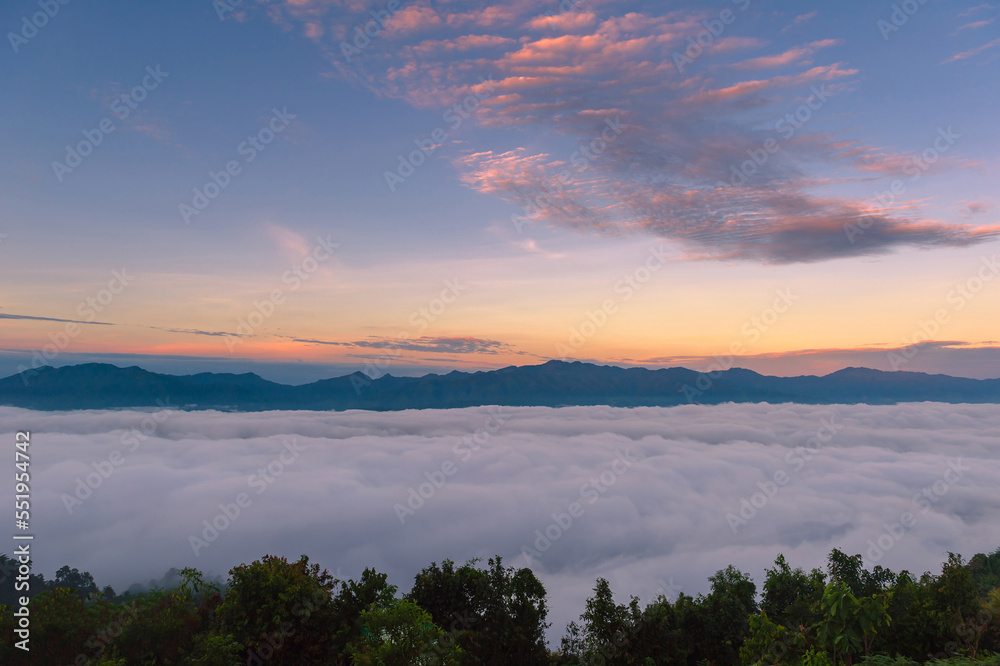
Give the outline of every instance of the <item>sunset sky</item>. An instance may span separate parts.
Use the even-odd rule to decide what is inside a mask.
[[[398,374],[536,364],[553,358],[703,370],[729,364],[773,374],[825,374],[851,365],[1000,378],[1000,187],[1000,4],[937,1],[821,3],[736,1],[554,0],[531,1],[203,0],[177,3],[51,2],[9,1],[0,6],[0,279],[0,375],[41,360],[54,365],[100,360],[172,372],[249,369],[291,383],[357,369]]]

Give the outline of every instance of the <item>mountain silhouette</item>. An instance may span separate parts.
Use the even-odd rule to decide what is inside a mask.
[[[241,411],[306,409],[311,410],[389,410],[466,407],[483,405],[534,406],[597,405],[624,406],[668,406],[692,403],[754,402],[824,404],[891,404],[901,402],[1000,403],[1000,379],[981,380],[911,372],[887,372],[864,368],[847,368],[825,376],[773,377],[738,368],[707,375],[683,368],[656,369],[623,368],[578,362],[550,361],[540,365],[508,367],[492,371],[408,377],[384,376],[374,380],[360,372],[298,386],[279,384],[252,374],[203,373],[183,376],[154,373],[142,369],[94,363],[55,368],[47,366],[0,380],[0,404],[43,410],[92,409],[169,406],[178,408]]]

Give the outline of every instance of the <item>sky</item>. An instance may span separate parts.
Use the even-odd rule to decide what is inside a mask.
[[[710,3],[590,0],[532,1],[202,0],[163,4],[14,1],[0,5],[0,306],[0,373],[11,374],[26,366],[99,360],[176,372],[250,369],[291,384],[358,369],[377,375],[486,369],[562,358],[647,367],[733,365],[781,375],[823,374],[851,366],[1000,378],[998,216],[1000,4],[968,1],[802,3],[725,0]]]
[[[508,566],[530,567],[546,586],[553,646],[582,611],[598,576],[608,579],[620,604],[635,594],[646,604],[659,595],[708,593],[708,577],[732,564],[754,577],[760,592],[766,570],[781,552],[793,567],[822,568],[832,548],[863,556],[865,567],[939,573],[949,551],[968,557],[1000,547],[999,414],[994,406],[922,403],[889,406],[733,405],[625,409],[605,407],[530,408],[488,407],[455,410],[227,413],[207,411],[131,411],[37,412],[0,406],[0,437],[11,442],[19,429],[31,432],[35,542],[34,570],[50,579],[63,564],[93,573],[98,585],[122,590],[160,577],[172,567],[193,566],[213,577],[268,554],[296,559],[303,553],[341,579],[357,579],[367,566],[382,572],[405,593],[416,573],[433,562],[500,556]],[[1,476],[0,491],[13,493],[13,477]]]

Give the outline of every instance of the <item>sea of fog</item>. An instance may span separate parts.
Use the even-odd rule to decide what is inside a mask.
[[[747,404],[661,408],[482,408],[389,412],[269,412],[257,413],[117,411],[40,412],[0,407],[0,437],[9,469],[0,471],[0,496],[13,503],[15,431],[30,430],[33,556],[36,569],[50,578],[63,563],[93,573],[98,583],[120,589],[161,576],[171,567],[193,566],[212,574],[225,574],[231,566],[271,553],[296,558],[303,553],[341,577],[357,577],[366,566],[388,573],[390,581],[407,592],[417,571],[432,562],[501,555],[507,564],[531,567],[547,587],[553,639],[580,613],[597,577],[607,577],[620,601],[707,592],[707,576],[732,563],[762,581],[763,571],[781,551],[794,566],[821,567],[832,547],[865,555],[866,564],[936,572],[949,550],[968,556],[1000,548],[1000,407],[923,403],[892,406],[826,406]],[[11,510],[4,517],[7,534],[16,532]]]

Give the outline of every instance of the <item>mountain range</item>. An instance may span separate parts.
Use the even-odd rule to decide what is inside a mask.
[[[215,409],[231,411],[368,409],[389,410],[468,407],[482,405],[535,406],[600,405],[623,406],[668,406],[691,403],[751,402],[825,404],[889,404],[901,402],[1000,403],[1000,379],[981,380],[911,372],[887,372],[864,368],[849,368],[823,376],[774,377],[736,368],[708,375],[683,368],[656,369],[615,367],[578,362],[550,361],[540,365],[508,367],[491,371],[431,374],[420,377],[397,377],[386,375],[374,380],[360,372],[298,386],[270,382],[255,374],[204,373],[182,376],[154,373],[142,369],[94,363],[54,368],[50,366],[0,379],[0,404],[42,410],[91,409],[167,406],[186,409]]]

